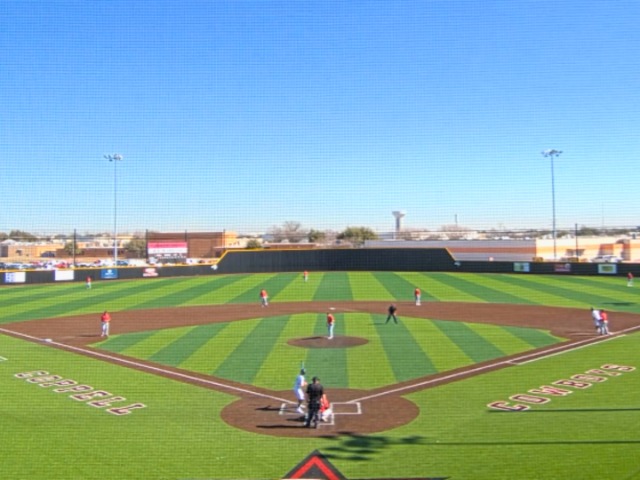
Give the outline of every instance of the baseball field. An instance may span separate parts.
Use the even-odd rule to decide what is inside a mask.
[[[224,275],[95,282],[90,290],[82,283],[12,286],[0,288],[0,423],[0,470],[4,479],[280,479],[316,450],[348,479],[446,478],[451,479],[640,479],[640,354],[640,293],[622,278],[606,276],[583,277],[558,275],[364,272],[311,272],[307,282],[297,273]],[[310,376],[319,376],[333,406],[333,416],[316,429],[306,429],[294,406],[293,383],[302,365]],[[612,335],[597,335],[589,312],[592,306],[608,311]],[[112,316],[110,337],[100,337],[100,314],[107,309]],[[336,317],[335,338],[328,340],[325,319],[329,311]],[[399,323],[387,322],[387,306],[396,303]],[[261,289],[268,290],[270,306],[261,308],[258,295]],[[412,291],[422,289],[422,305],[415,306]]]

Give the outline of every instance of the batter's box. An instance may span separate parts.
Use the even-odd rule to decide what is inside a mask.
[[[297,409],[297,405],[289,403],[282,403],[279,410],[279,415],[283,415],[298,416],[298,417],[305,414],[307,409],[303,410],[304,413],[301,414]]]
[[[362,410],[360,402],[331,402],[332,409],[334,415],[362,415]]]

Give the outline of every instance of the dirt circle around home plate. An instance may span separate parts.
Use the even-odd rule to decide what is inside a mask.
[[[367,390],[331,388],[331,379],[322,379],[335,414],[328,422],[321,422],[317,429],[303,428],[303,417],[297,412],[293,390],[275,391],[147,361],[131,358],[102,350],[93,345],[100,341],[100,315],[107,306],[100,302],[93,314],[3,324],[3,333],[120,365],[234,395],[238,398],[223,408],[220,415],[226,423],[236,428],[265,435],[294,437],[352,435],[378,433],[408,424],[419,415],[420,409],[404,395],[507,366],[510,356],[383,387]],[[418,307],[411,302],[397,302],[399,320],[405,317],[525,327],[547,330],[564,341],[551,347],[545,347],[527,352],[527,356],[548,355],[550,349],[575,348],[575,344],[602,340],[595,335],[588,309],[503,304],[436,302],[427,302]],[[380,328],[397,328],[394,324],[384,325],[388,302],[314,302],[276,303],[263,310],[257,305],[240,304],[166,308],[112,312],[111,335],[303,313],[322,313],[332,309],[336,315],[356,312],[376,314],[373,318]],[[288,339],[288,344],[303,349],[325,349],[356,348],[367,343],[367,339],[355,336],[336,336],[330,340],[322,335]],[[614,303],[608,308],[612,331],[630,331],[640,326],[640,315],[614,311]]]

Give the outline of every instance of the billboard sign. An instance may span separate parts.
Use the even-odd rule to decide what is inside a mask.
[[[148,253],[150,257],[167,258],[178,258],[187,257],[188,249],[188,242],[148,242]]]

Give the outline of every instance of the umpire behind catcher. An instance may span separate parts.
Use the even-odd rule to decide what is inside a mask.
[[[312,383],[307,386],[308,404],[308,414],[305,423],[305,427],[310,428],[312,421],[316,429],[319,421],[319,412],[321,403],[321,399],[324,393],[324,390],[319,378],[315,376],[312,378]]]

